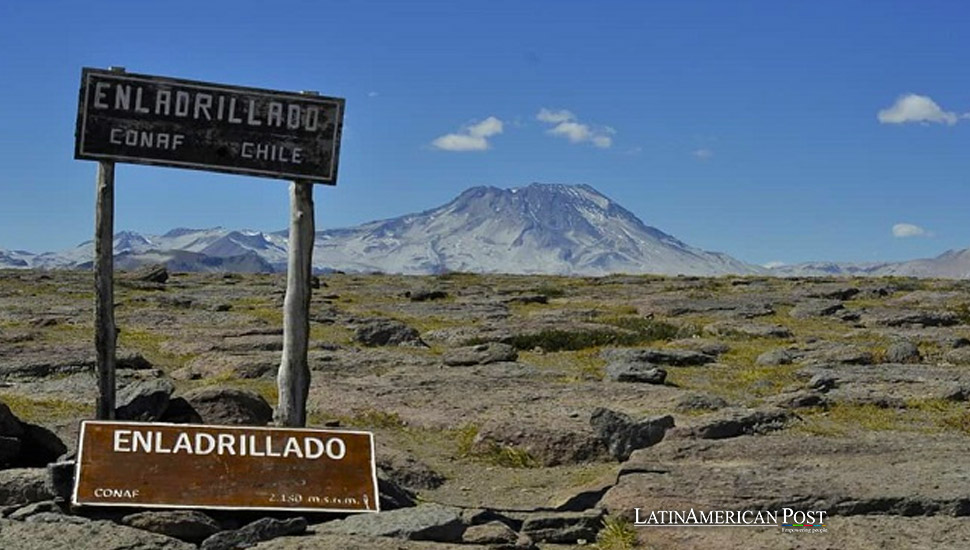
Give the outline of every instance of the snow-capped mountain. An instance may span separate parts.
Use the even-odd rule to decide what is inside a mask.
[[[927,278],[939,278],[970,279],[970,248],[961,250],[950,250],[936,257],[901,262],[853,263],[814,262],[780,266],[771,269],[771,273],[781,276],[900,276]]]
[[[591,187],[550,184],[533,184],[526,187],[511,189],[472,187],[447,204],[425,212],[364,224],[356,228],[318,232],[314,254],[314,265],[354,271],[376,271],[415,274],[438,273],[450,271],[590,275],[635,273],[709,275],[755,273],[761,270],[723,254],[705,251],[692,247],[657,229],[646,225],[635,216]]]
[[[642,273],[707,275],[756,273],[765,271],[722,254],[700,250],[640,221],[636,216],[587,185],[534,184],[513,190],[479,186],[466,191],[452,201],[432,210],[350,228],[317,232],[313,266],[319,270],[421,274],[451,271],[593,275],[616,273]],[[206,229],[178,228],[161,235],[145,235],[127,231],[116,234],[114,244],[117,266],[125,268],[147,263],[165,263],[174,269],[186,271],[281,271],[285,269],[287,232],[234,231],[222,228]],[[0,267],[89,268],[93,257],[93,243],[88,241],[71,250],[35,255],[0,256]]]

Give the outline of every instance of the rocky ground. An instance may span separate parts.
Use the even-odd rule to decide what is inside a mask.
[[[309,426],[371,429],[376,434],[385,513],[340,519],[332,516],[70,509],[62,499],[80,419],[92,417],[96,392],[92,328],[93,276],[86,272],[0,271],[0,427],[0,548],[383,549],[565,548],[595,545],[604,550],[734,548],[970,548],[970,315],[970,282],[903,279],[831,279],[485,276],[461,274],[421,277],[340,274],[321,276],[312,301]],[[268,424],[276,401],[275,372],[281,349],[283,276],[175,274],[149,270],[117,276],[116,313],[119,329],[119,418],[245,424]],[[828,511],[825,533],[784,533],[781,529],[633,527],[634,510],[776,510],[783,507]]]

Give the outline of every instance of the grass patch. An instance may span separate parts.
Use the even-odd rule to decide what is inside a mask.
[[[13,393],[4,392],[0,394],[0,401],[7,405],[16,416],[26,422],[45,424],[60,421],[93,416],[95,412],[93,403],[84,403],[52,398],[35,398]]]
[[[793,429],[815,435],[844,435],[857,431],[895,431],[925,433],[934,433],[944,431],[954,431],[970,436],[970,411],[966,410],[964,404],[938,399],[919,399],[906,401],[904,408],[885,408],[870,404],[835,404],[827,410],[815,409],[806,411],[802,414],[804,421],[796,425]]]
[[[138,351],[150,362],[157,367],[165,369],[174,369],[182,367],[196,356],[193,354],[180,354],[162,350],[162,344],[167,341],[168,337],[153,331],[131,328],[124,328],[119,332],[118,346]]]
[[[490,443],[483,445],[476,445],[476,441],[479,431],[478,427],[474,425],[466,425],[454,431],[454,439],[457,443],[456,456],[499,467],[519,469],[540,467],[539,463],[528,451],[514,447]]]
[[[573,351],[610,346],[628,347],[641,345],[663,340],[667,340],[689,336],[681,327],[660,321],[638,318],[617,318],[601,322],[622,330],[613,330],[608,328],[587,330],[574,330],[546,329],[539,332],[515,335],[505,341],[517,349],[525,351],[540,348],[546,352]],[[476,338],[466,342],[466,345],[477,345],[487,341]]]
[[[614,516],[610,515],[603,519],[603,526],[597,534],[595,543],[591,546],[597,550],[632,550],[639,547],[637,533],[629,520],[619,516]]]
[[[546,353],[534,353],[526,350],[520,353],[519,360],[523,363],[546,369],[552,370],[561,375],[566,382],[599,381],[603,379],[606,361],[599,357],[600,349],[595,347],[576,351],[566,351]]]

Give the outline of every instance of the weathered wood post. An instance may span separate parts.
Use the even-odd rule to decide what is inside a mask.
[[[95,303],[95,313],[94,317],[98,386],[99,392],[96,405],[96,417],[100,420],[115,419],[115,354],[117,333],[114,319],[113,276],[114,176],[115,163],[110,161],[100,161],[98,168],[96,190],[96,211],[94,249]]]
[[[287,283],[284,305],[282,361],[278,372],[278,405],[275,413],[277,425],[302,427],[306,425],[306,408],[310,379],[310,375],[307,357],[309,336],[309,309],[311,296],[312,254],[314,243],[314,224],[313,183],[304,181],[293,181],[290,186],[291,212],[288,246]]]

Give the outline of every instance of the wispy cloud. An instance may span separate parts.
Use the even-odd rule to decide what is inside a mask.
[[[884,124],[927,123],[938,123],[952,125],[957,123],[961,116],[954,112],[945,110],[929,97],[910,93],[899,97],[891,107],[879,111],[877,115],[878,121]],[[967,118],[970,114],[962,117]]]
[[[441,136],[432,141],[433,146],[441,150],[460,152],[471,151],[483,151],[490,148],[489,138],[503,132],[504,123],[494,116],[490,116],[484,120],[464,126],[456,133],[452,133]]]
[[[701,148],[693,151],[691,153],[697,160],[702,161],[706,161],[713,157],[714,153],[711,149],[705,148]]]
[[[564,109],[556,111],[545,108],[541,108],[535,119],[554,126],[546,131],[551,135],[567,139],[572,143],[578,143],[589,142],[597,148],[610,148],[613,143],[613,136],[617,133],[614,128],[607,126],[596,127],[579,121],[572,112]]]
[[[371,91],[367,93],[368,98],[369,97],[372,98],[376,97],[380,95],[379,92],[375,91]]]
[[[933,233],[920,226],[908,223],[898,223],[892,226],[892,233],[894,237],[901,238],[924,237],[932,237]]]

